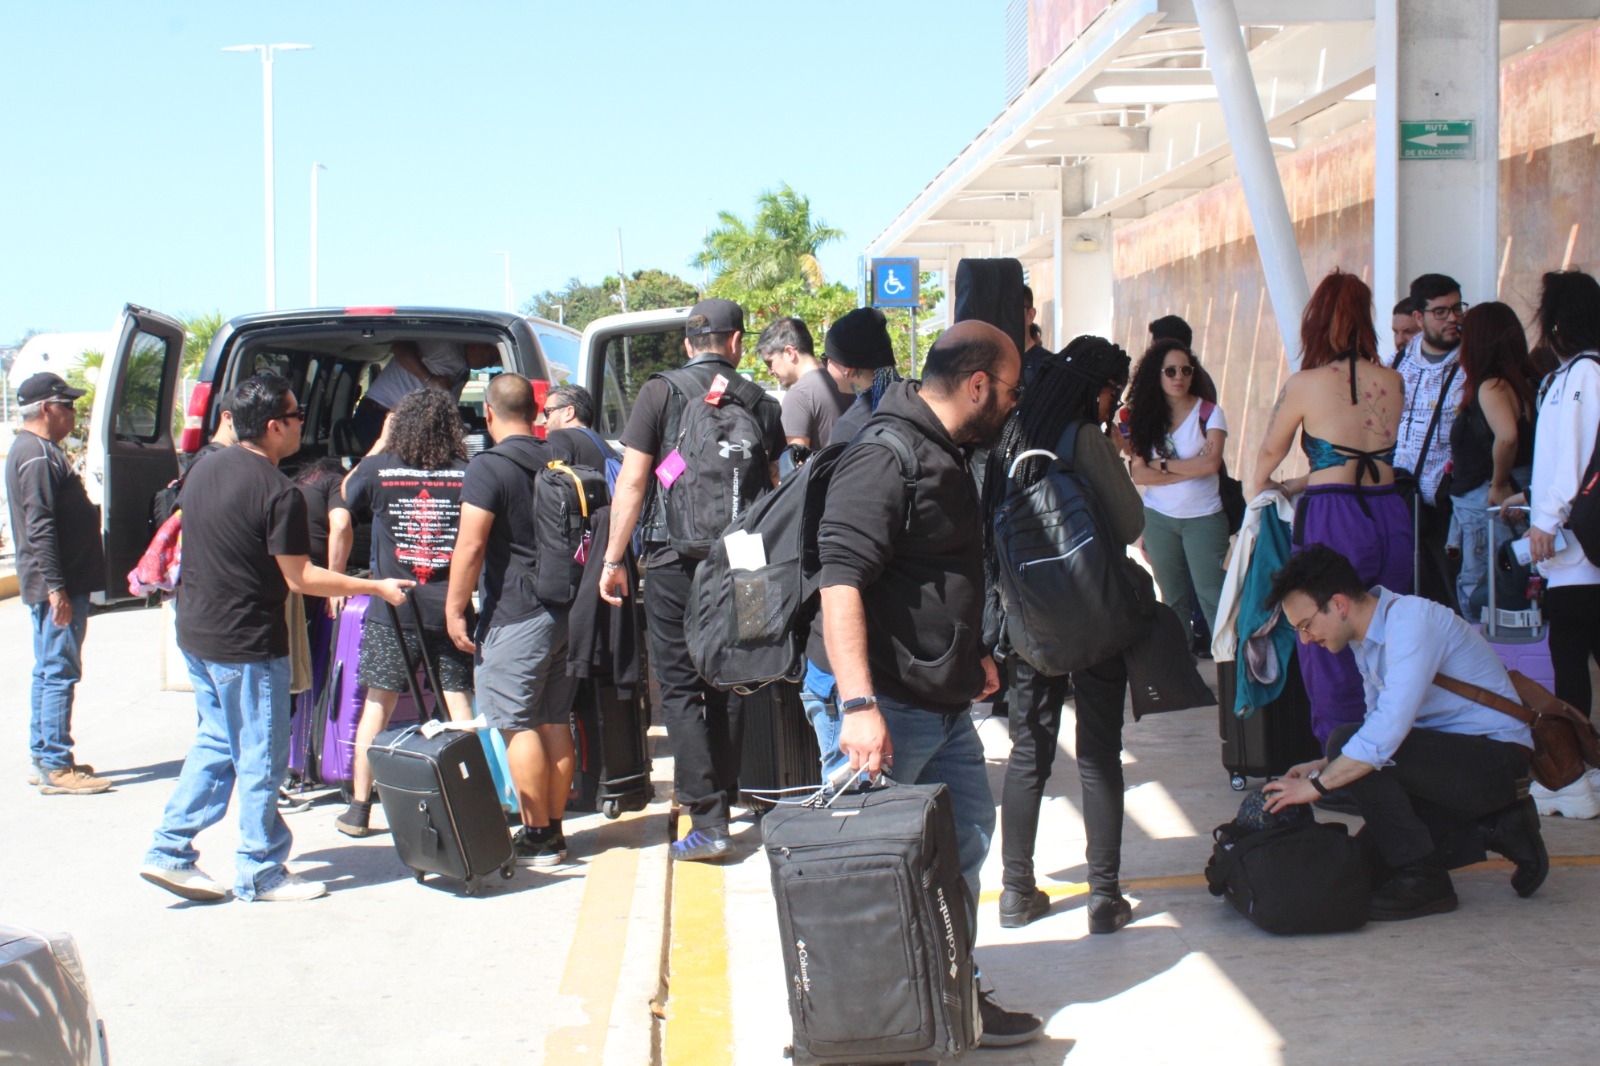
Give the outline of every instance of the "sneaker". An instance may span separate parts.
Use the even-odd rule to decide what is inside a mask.
[[[731,850],[731,842],[726,825],[694,829],[684,838],[671,844],[669,851],[670,857],[674,860],[713,861],[720,859]]]
[[[147,863],[139,871],[142,878],[185,899],[197,902],[215,902],[224,899],[228,893],[225,888],[196,867],[171,869]]]
[[[110,789],[113,783],[110,779],[93,777],[81,766],[49,771],[39,785],[41,793],[46,795],[61,794],[95,794],[102,793]]]
[[[1048,913],[1051,903],[1047,894],[1042,890],[1036,888],[1026,894],[1007,890],[1003,891],[999,903],[1000,924],[1002,928],[1018,928],[1026,926],[1036,919]]]
[[[290,902],[307,901],[325,896],[328,890],[325,883],[305,880],[293,874],[286,874],[283,879],[266,891],[258,892],[254,898],[258,901],[273,902]]]
[[[1131,920],[1131,906],[1126,899],[1119,894],[1115,895],[1091,894],[1087,908],[1089,932],[1093,934],[1114,934]]]
[[[352,801],[344,812],[335,819],[335,828],[345,835],[358,838],[368,836],[371,832],[369,825],[371,802],[363,803]]]
[[[1374,893],[1369,903],[1368,918],[1374,921],[1389,921],[1404,920],[1456,910],[1458,901],[1449,875],[1443,868],[1420,860],[1398,869],[1388,881]]]
[[[1543,841],[1535,801],[1530,797],[1523,798],[1494,816],[1485,844],[1517,865],[1511,877],[1512,887],[1522,899],[1531,896],[1543,883],[1549,873],[1549,857]]]
[[[278,811],[282,814],[298,813],[307,809],[311,806],[311,798],[289,792],[286,788],[280,788],[277,800]]]
[[[1559,816],[1576,819],[1593,819],[1600,815],[1600,803],[1597,799],[1587,775],[1558,790],[1550,790],[1535,782],[1530,785],[1530,794],[1535,802],[1538,813],[1543,816]]]
[[[561,864],[565,859],[566,851],[564,838],[551,834],[547,827],[540,829],[529,829],[525,827],[513,837],[514,852],[520,866],[549,867]]]
[[[979,1002],[982,1030],[978,1043],[978,1047],[1008,1047],[1021,1045],[1035,1040],[1042,1032],[1044,1022],[1038,1017],[1026,1012],[1007,1011],[995,1001],[992,992],[979,991]]]
[[[35,761],[30,761],[30,765],[26,779],[27,784],[31,786],[36,786],[40,785],[42,778],[42,771],[39,763]]]

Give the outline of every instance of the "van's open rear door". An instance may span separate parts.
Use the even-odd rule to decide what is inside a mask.
[[[598,407],[594,429],[609,440],[619,439],[638,390],[653,372],[682,365],[686,360],[683,325],[691,309],[681,307],[616,314],[595,320],[584,329],[579,349],[577,381],[590,390]]]
[[[107,592],[96,598],[99,603],[128,597],[126,574],[135,566],[150,538],[149,519],[152,496],[178,475],[173,423],[185,338],[184,326],[177,320],[130,304],[124,308],[114,348],[105,353],[98,378],[90,423],[86,472],[90,491],[100,496],[107,568]]]

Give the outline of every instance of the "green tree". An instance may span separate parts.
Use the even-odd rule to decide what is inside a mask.
[[[777,191],[768,190],[758,194],[755,218],[749,223],[728,211],[718,212],[719,225],[706,234],[702,249],[691,262],[697,267],[714,268],[715,276],[708,291],[714,295],[771,289],[798,278],[811,293],[822,289],[827,283],[816,254],[823,246],[843,237],[843,232],[813,217],[809,199],[784,182]]]
[[[164,346],[152,341],[138,347],[130,355],[124,374],[124,387],[121,408],[129,412],[157,409],[164,376],[166,354]],[[179,375],[180,390],[174,399],[171,415],[174,436],[181,434],[186,414],[182,400],[181,384],[185,381],[193,381],[198,375],[212,340],[225,322],[223,315],[216,311],[187,317],[183,320],[185,335]],[[75,402],[78,419],[78,434],[86,435],[93,408],[95,393],[104,364],[104,353],[96,350],[84,351],[81,361],[66,374],[69,384],[85,390],[85,395]]]
[[[580,331],[599,318],[622,311],[622,284],[619,276],[609,275],[594,286],[574,277],[561,289],[544,291],[531,299],[523,306],[523,313],[558,321]],[[643,269],[629,273],[626,282],[626,304],[629,311],[660,309],[691,305],[699,299],[699,290],[674,274],[656,269]]]

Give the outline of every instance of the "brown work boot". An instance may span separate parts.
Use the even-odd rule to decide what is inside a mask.
[[[109,790],[113,783],[110,779],[94,777],[85,772],[83,767],[71,767],[48,771],[40,785],[40,792],[45,795],[60,794],[96,794]]]

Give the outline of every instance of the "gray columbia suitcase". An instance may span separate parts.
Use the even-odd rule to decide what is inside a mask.
[[[762,825],[782,938],[793,1030],[792,1060],[800,1064],[847,1063],[870,1064],[921,1060],[952,1061],[976,1045],[981,1029],[973,948],[972,903],[960,869],[951,799],[945,786],[893,785],[840,794],[831,806],[779,806],[766,813]]]

